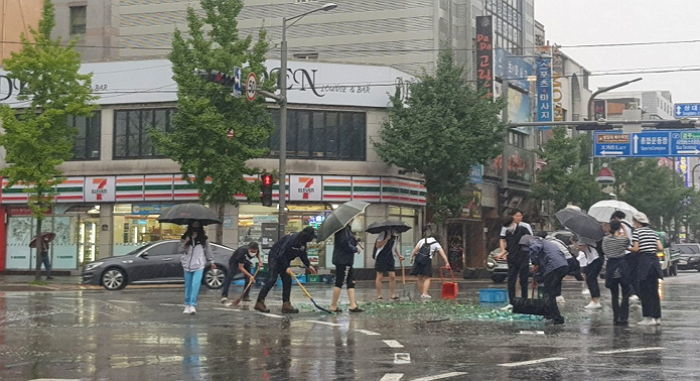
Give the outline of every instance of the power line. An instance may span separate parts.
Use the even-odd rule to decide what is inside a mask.
[[[643,41],[630,42],[608,43],[575,44],[567,45],[555,45],[561,49],[598,48],[621,47],[649,46],[656,45],[665,45],[688,44],[700,43],[700,39],[690,39],[686,40]],[[313,52],[324,53],[360,53],[383,52],[409,53],[416,52],[433,52],[446,50],[459,51],[474,51],[477,49],[469,48],[420,48],[416,49],[408,48],[398,49],[379,48],[375,49],[317,49]],[[143,50],[170,51],[173,47],[151,46],[153,47],[137,46],[101,45],[94,45],[76,44],[76,48],[114,49],[129,50]],[[309,47],[303,48],[289,48],[288,52],[309,52]],[[0,40],[0,43],[9,44],[24,44],[20,41]],[[533,49],[543,47],[541,46],[524,46],[519,49]]]

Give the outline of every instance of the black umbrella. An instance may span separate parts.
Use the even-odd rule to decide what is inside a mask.
[[[40,234],[32,238],[29,244],[30,249],[31,248],[36,248],[37,242],[39,240],[44,239],[45,236],[47,238],[47,242],[50,242],[54,240],[56,236],[56,234],[52,232],[41,232]]]
[[[403,222],[394,220],[386,220],[388,221],[376,222],[372,223],[365,231],[372,234],[378,234],[384,231],[391,230],[395,231],[399,233],[403,233],[411,229],[411,227],[407,225]]]
[[[217,224],[221,223],[216,213],[212,210],[199,204],[191,203],[187,203],[185,204],[179,204],[166,209],[162,213],[158,218],[158,221],[162,222],[171,223],[182,225],[188,225],[193,222],[198,221],[202,225]]]
[[[562,225],[576,234],[582,242],[590,244],[599,241],[604,237],[604,233],[600,224],[595,218],[579,210],[569,208],[565,208],[555,213],[556,217]]]

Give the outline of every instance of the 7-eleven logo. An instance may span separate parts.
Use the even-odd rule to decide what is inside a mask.
[[[108,180],[105,178],[95,178],[91,180],[94,187],[91,189],[91,193],[95,196],[96,200],[100,201],[103,200],[103,195],[104,195],[108,192],[107,188]]]
[[[301,193],[304,200],[308,200],[310,198],[310,194],[314,193],[315,189],[313,188],[314,182],[314,178],[312,177],[300,177],[299,179],[300,183],[304,183],[302,187],[298,188],[298,193]]]

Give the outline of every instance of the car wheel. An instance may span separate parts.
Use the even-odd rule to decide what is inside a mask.
[[[204,278],[204,283],[207,288],[212,289],[219,289],[223,286],[224,280],[226,276],[226,271],[218,267],[214,269],[209,268],[205,271]]]
[[[127,285],[127,280],[126,275],[124,271],[118,268],[109,268],[102,273],[101,279],[101,283],[105,289],[112,291],[122,289]]]
[[[491,278],[494,283],[502,283],[505,281],[506,277],[507,276],[499,275],[492,275]]]

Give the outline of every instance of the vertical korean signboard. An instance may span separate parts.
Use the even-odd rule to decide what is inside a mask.
[[[477,89],[486,89],[486,96],[491,99],[493,98],[494,73],[493,68],[493,31],[492,16],[476,16],[476,43],[477,65]]]
[[[537,114],[536,121],[544,121],[549,122],[553,121],[553,108],[552,85],[552,60],[551,56],[542,56],[536,59],[536,71],[537,105]],[[540,129],[548,129],[552,127],[540,127]]]

